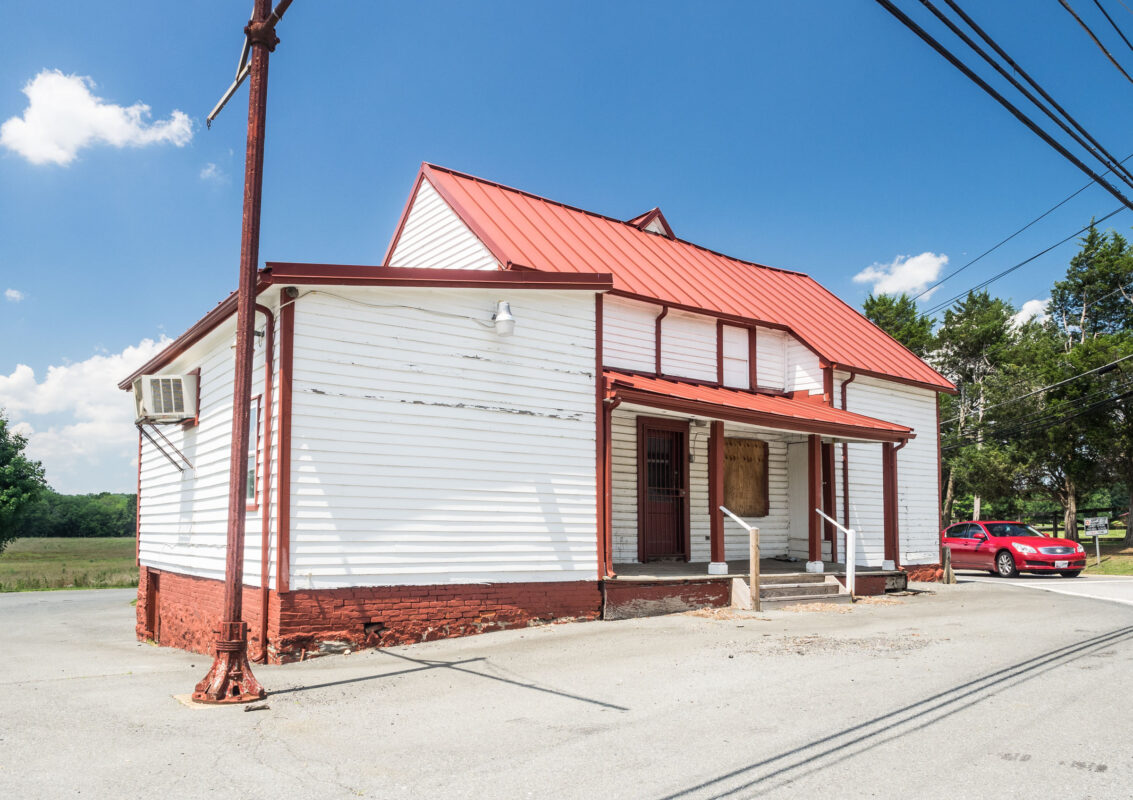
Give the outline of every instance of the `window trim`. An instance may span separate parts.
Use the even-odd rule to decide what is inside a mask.
[[[254,468],[250,477],[251,495],[249,496],[246,488],[246,511],[251,512],[259,511],[260,501],[260,491],[262,471],[261,467],[262,449],[261,435],[263,410],[262,405],[262,394],[256,394],[251,399],[251,406],[249,410],[250,422],[254,413],[254,429],[249,424],[249,441],[248,456],[254,455]]]

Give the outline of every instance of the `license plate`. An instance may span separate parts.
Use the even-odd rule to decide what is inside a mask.
[[[1068,560],[1056,560],[1054,563],[1055,568],[1058,569],[1066,568],[1070,565]]]

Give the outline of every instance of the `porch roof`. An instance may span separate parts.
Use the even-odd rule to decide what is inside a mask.
[[[608,395],[625,402],[682,413],[799,432],[883,442],[900,442],[915,438],[912,428],[838,409],[813,401],[639,375],[612,370],[604,370]]]

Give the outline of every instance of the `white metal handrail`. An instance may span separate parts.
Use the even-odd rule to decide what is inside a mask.
[[[731,517],[734,521],[747,531],[749,536],[749,553],[750,573],[749,588],[753,610],[757,611],[761,610],[760,604],[759,529],[748,524],[741,518],[722,505],[718,509]]]
[[[844,534],[845,542],[846,587],[851,597],[855,595],[856,534],[854,530],[845,527],[816,507],[815,512],[821,517],[832,524]]]

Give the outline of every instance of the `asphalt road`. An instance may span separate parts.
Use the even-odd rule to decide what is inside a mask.
[[[231,798],[448,797],[667,798],[1133,798],[1133,722],[1128,684],[1133,673],[1133,606],[979,580],[878,604],[858,603],[849,613],[780,611],[710,617],[683,615],[641,620],[542,627],[320,659],[256,672],[272,693],[266,710],[185,706],[172,696],[189,692],[208,667],[208,658],[134,642],[131,591],[83,591],[0,595],[0,619],[6,644],[0,667],[0,798]]]
[[[1077,597],[1102,600],[1129,605],[1133,605],[1133,577],[1081,575],[1073,579],[1054,576],[1022,574],[1013,579],[1007,579],[988,576],[986,572],[976,572],[961,570],[956,572],[960,580],[1006,585],[1020,588],[1047,591]]]

